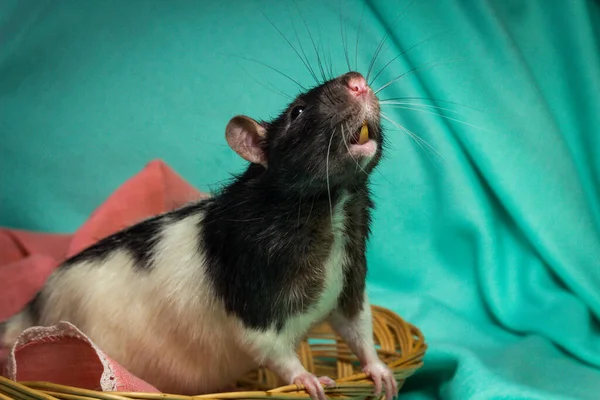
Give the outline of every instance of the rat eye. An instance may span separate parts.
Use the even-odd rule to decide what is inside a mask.
[[[303,106],[298,106],[294,108],[293,108],[290,115],[291,116],[291,120],[292,122],[303,112],[305,107]]]

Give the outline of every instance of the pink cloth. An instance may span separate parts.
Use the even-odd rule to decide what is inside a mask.
[[[100,239],[150,216],[174,209],[187,203],[207,196],[191,186],[159,159],[151,162],[139,173],[127,181],[108,198],[73,235],[46,234],[10,229],[0,229],[0,321],[3,321],[23,308],[35,295],[55,268],[67,258],[77,253]],[[25,381],[46,381],[94,390],[159,392],[154,387],[134,376],[95,346],[90,339],[71,324],[64,322],[51,327],[34,327],[24,331],[12,349],[0,348],[0,369],[9,379]]]

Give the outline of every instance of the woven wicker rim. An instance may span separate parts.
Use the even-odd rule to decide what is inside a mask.
[[[262,368],[253,372],[240,381],[238,385],[240,391],[190,396],[159,393],[124,392],[105,392],[79,388],[46,382],[16,382],[0,376],[0,400],[12,399],[23,400],[97,400],[209,400],[230,399],[234,400],[255,399],[306,400],[311,397],[301,385],[278,386],[279,378],[269,370]],[[336,388],[325,388],[326,395],[333,399],[362,400],[372,396],[374,389],[373,381],[361,371],[356,358],[345,343],[336,335],[328,324],[324,323],[312,329],[297,351],[301,361],[307,370],[318,375],[326,375],[336,379]],[[372,306],[374,336],[380,359],[386,363],[393,372],[399,387],[423,365],[423,357],[427,349],[423,335],[418,328],[407,322],[391,311],[379,306]]]

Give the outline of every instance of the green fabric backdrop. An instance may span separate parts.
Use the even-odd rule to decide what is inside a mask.
[[[384,107],[386,114],[427,141],[439,153],[419,147],[407,134],[389,125],[390,149],[374,181],[377,210],[369,252],[371,300],[397,312],[423,329],[430,346],[424,369],[408,382],[402,393],[406,399],[597,399],[600,392],[600,125],[600,5],[594,0],[418,0],[397,20],[408,1],[325,1],[297,0],[315,38],[340,73],[347,70],[340,31],[340,14],[344,16],[352,65],[358,28],[362,26],[357,56],[360,71],[365,72],[373,53],[389,26],[392,31],[377,62],[376,71],[405,49],[427,40],[398,58],[376,79],[375,88],[414,67],[430,66],[403,78],[380,93],[380,98],[436,98],[432,104],[449,110],[407,105],[424,111]],[[210,190],[244,165],[226,145],[223,130],[230,116],[239,113],[267,119],[283,108],[287,98],[262,86],[275,87],[292,96],[299,88],[283,76],[243,57],[256,59],[310,86],[312,78],[291,49],[261,14],[260,9],[293,41],[295,28],[314,66],[317,60],[299,12],[293,2],[257,1],[109,1],[7,0],[0,2],[0,225],[51,232],[72,232],[115,188],[153,159],[160,157],[201,190]],[[427,63],[453,61],[433,68]]]

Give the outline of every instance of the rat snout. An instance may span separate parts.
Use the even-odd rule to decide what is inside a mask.
[[[348,95],[344,96],[348,103],[345,103],[348,110],[351,110],[352,118],[357,119],[361,123],[365,120],[369,120],[378,123],[380,110],[378,99],[374,92],[363,75],[357,72],[352,71],[338,77],[339,90],[343,91],[347,90]]]
[[[371,90],[370,89],[364,77],[360,73],[354,72],[348,72],[344,77],[345,83],[351,94],[358,97],[367,93]]]

